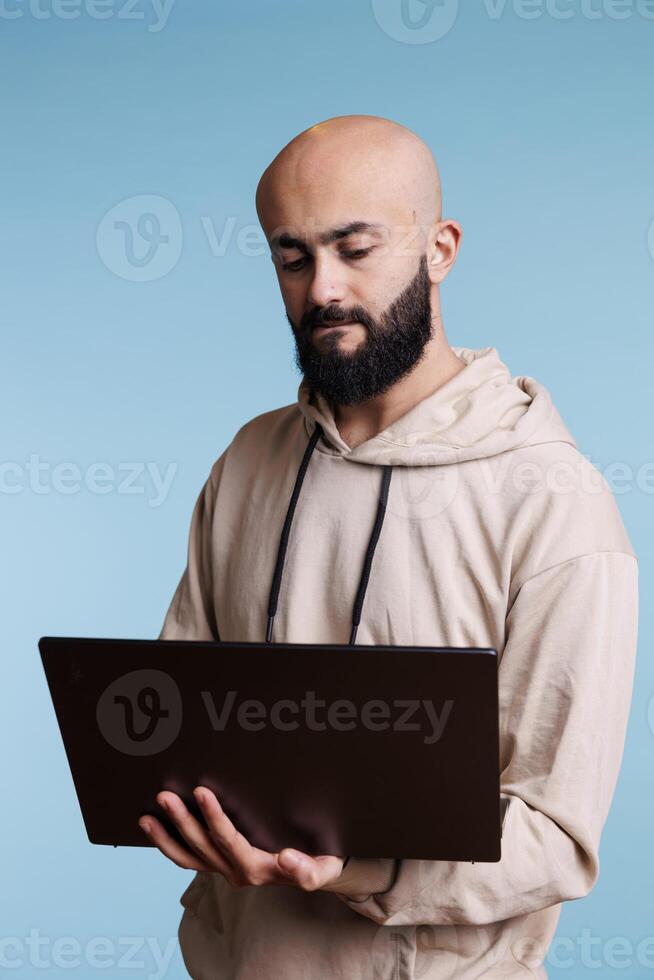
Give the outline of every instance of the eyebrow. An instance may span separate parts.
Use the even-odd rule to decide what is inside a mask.
[[[379,223],[373,223],[362,221],[353,221],[344,226],[330,229],[319,236],[318,240],[320,244],[326,245],[355,233],[366,232],[381,232],[386,226]],[[308,253],[308,248],[305,242],[286,233],[281,233],[272,237],[271,242],[271,248],[279,247],[284,248],[295,248]]]

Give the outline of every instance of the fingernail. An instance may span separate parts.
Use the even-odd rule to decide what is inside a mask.
[[[207,798],[207,794],[205,792],[202,788],[194,788],[194,796],[201,804],[206,802]]]
[[[142,819],[140,820],[139,821],[139,825],[145,832],[149,833],[151,828],[151,826],[150,822],[146,819]]]

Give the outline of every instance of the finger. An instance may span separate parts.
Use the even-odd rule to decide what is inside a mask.
[[[156,847],[178,867],[198,871],[207,871],[212,870],[194,854],[188,851],[170,836],[163,826],[156,818],[150,816],[139,819],[139,825]]]
[[[276,856],[253,846],[246,839],[235,827],[222,808],[214,793],[206,787],[195,787],[194,795],[198,801],[207,824],[211,838],[233,867],[238,868],[250,884],[265,884],[275,880],[276,874]]]
[[[291,848],[284,848],[277,856],[277,866],[286,878],[291,878],[295,884],[307,891],[311,891],[321,888],[338,877],[341,873],[343,866],[343,859],[335,856],[319,856],[315,858]]]
[[[157,801],[171,819],[194,853],[195,859],[199,859],[213,871],[218,871],[230,880],[233,874],[233,870],[214,844],[206,830],[188,810],[183,801],[178,795],[167,791],[157,795]]]

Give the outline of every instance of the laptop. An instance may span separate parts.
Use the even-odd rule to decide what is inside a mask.
[[[191,791],[199,784],[211,788],[235,826],[253,845],[274,853],[287,846],[315,855],[495,862],[501,858],[497,654],[493,648],[472,648],[296,643],[220,642],[42,637],[39,651],[88,839],[93,845],[154,846],[138,825],[140,815],[154,814],[177,841],[189,847],[155,800],[161,789],[176,792],[199,821],[206,826]]]

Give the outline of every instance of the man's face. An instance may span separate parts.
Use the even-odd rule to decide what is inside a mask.
[[[296,343],[295,361],[310,386],[333,404],[348,405],[359,404],[384,393],[418,363],[432,334],[431,309],[431,289],[426,256],[419,242],[406,226],[370,225],[345,233],[354,225],[344,226],[341,221],[315,238],[310,245],[291,234],[282,233],[273,248],[273,256],[289,323]]]
[[[424,354],[424,349],[432,334],[430,283],[426,256],[422,254],[416,271],[379,314],[375,314],[363,303],[330,302],[323,306],[314,306],[302,314],[299,324],[294,323],[287,309],[286,316],[293,331],[296,345],[296,363],[310,386],[333,404],[351,405],[361,403],[382,394],[413,369]]]

